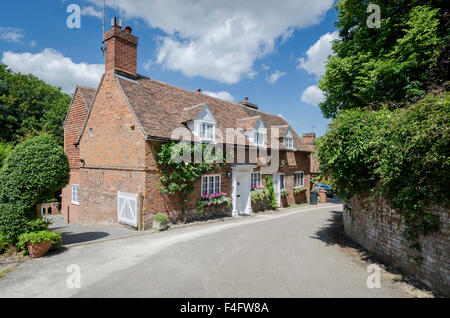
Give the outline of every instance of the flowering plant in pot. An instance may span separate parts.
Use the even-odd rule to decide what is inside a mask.
[[[43,231],[33,232],[21,234],[18,239],[17,247],[25,254],[28,252],[32,258],[37,258],[45,256],[48,252],[54,243],[59,249],[61,247],[62,239],[61,234],[57,232],[53,232],[46,230]]]
[[[203,212],[206,207],[216,206],[220,205],[225,204],[228,206],[231,205],[231,198],[227,197],[227,193],[219,192],[221,193],[204,195],[199,199],[197,206],[197,211],[201,213],[202,212]]]
[[[167,216],[163,214],[159,213],[160,214],[157,214],[153,220],[153,229],[161,231],[165,230],[168,228],[168,224],[169,220]]]

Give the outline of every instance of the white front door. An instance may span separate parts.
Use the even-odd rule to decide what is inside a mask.
[[[273,177],[274,190],[277,202],[278,207],[282,206],[281,205],[281,195],[280,178],[280,174],[275,174]]]
[[[240,166],[233,167],[233,191],[232,195],[233,207],[233,216],[244,215],[250,215],[252,211],[251,208],[251,197],[250,193],[251,189],[251,174],[255,166],[253,165],[244,165]]]

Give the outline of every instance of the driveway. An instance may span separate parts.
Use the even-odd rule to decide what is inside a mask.
[[[85,226],[74,224],[68,224],[64,222],[64,215],[51,215],[44,217],[52,222],[50,229],[60,232],[62,235],[63,245],[66,246],[110,239],[131,236],[139,234],[139,233],[133,230],[118,226]]]
[[[0,281],[0,297],[227,297],[411,297],[406,291],[382,273],[381,288],[369,289],[366,284],[367,276],[367,265],[359,261],[330,242],[326,234],[331,218],[342,211],[342,204],[329,204],[322,206],[310,206],[273,214],[266,214],[224,222],[209,223],[169,231],[69,248],[60,253],[29,261],[23,264]],[[66,282],[69,276],[67,269],[72,263],[81,270],[81,289],[69,289]]]

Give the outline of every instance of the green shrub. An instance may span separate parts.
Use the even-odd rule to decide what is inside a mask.
[[[20,235],[17,245],[18,249],[26,253],[27,251],[27,247],[28,243],[33,244],[43,242],[50,242],[56,246],[60,247],[62,243],[62,239],[61,234],[57,232],[53,232],[46,230],[43,231],[26,233]]]
[[[168,217],[166,215],[159,213],[155,216],[154,221],[159,222],[163,224],[167,224],[169,221]]]
[[[0,255],[2,254],[8,244],[7,240],[6,239],[3,235],[4,234],[0,233]]]
[[[26,140],[14,148],[10,155],[6,160],[3,168],[0,174],[0,203],[9,203],[25,207],[30,208],[44,201],[49,196],[60,190],[68,183],[70,175],[70,169],[68,160],[63,148],[57,144],[49,135],[43,134]]]
[[[14,147],[10,144],[0,142],[0,169],[3,165],[3,161],[4,162],[11,152],[13,148]]]
[[[277,200],[276,197],[274,189],[273,180],[271,176],[270,175],[266,175],[265,180],[266,178],[266,187],[269,193],[268,196],[269,201],[270,205],[273,210],[277,210],[278,208]]]
[[[289,196],[289,192],[287,190],[283,189],[280,193],[281,197],[288,197]]]
[[[450,200],[446,190],[450,181],[450,109],[450,92],[435,95],[430,95],[421,101],[406,108],[391,111],[387,109],[372,111],[357,109],[344,111],[330,124],[330,129],[318,143],[319,153],[320,169],[325,176],[329,177],[340,198],[348,201],[355,195],[381,196],[389,201],[392,207],[401,211],[407,226],[404,236],[408,241],[416,242],[420,234],[424,235],[437,229],[436,219],[424,212],[425,208],[437,204],[449,206]]]

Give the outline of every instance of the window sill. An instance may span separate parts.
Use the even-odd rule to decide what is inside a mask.
[[[78,202],[71,202],[71,204],[79,206],[81,204]]]

